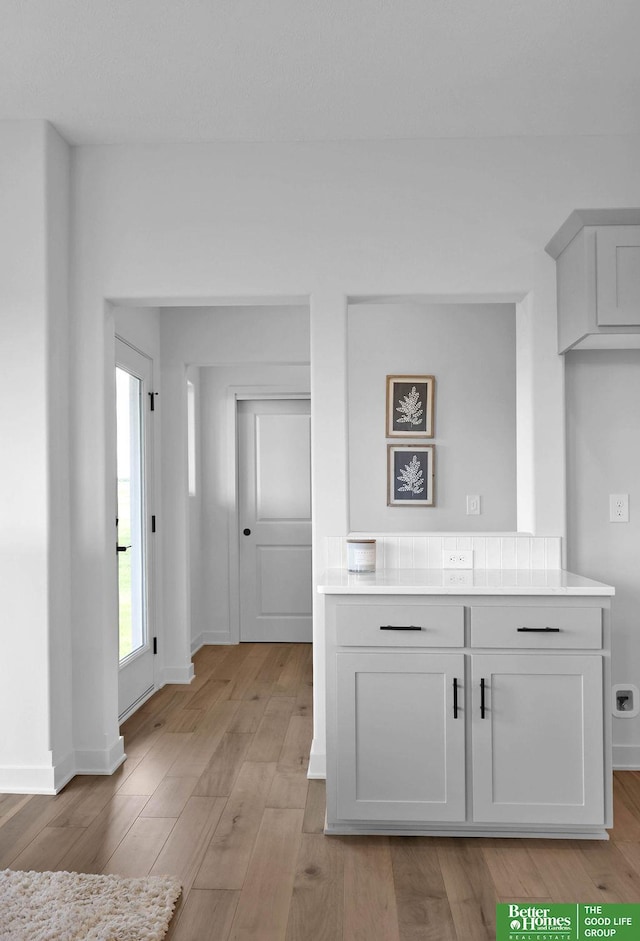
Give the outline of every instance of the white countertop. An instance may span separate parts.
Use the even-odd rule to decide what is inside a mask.
[[[471,570],[419,569],[380,569],[372,573],[351,573],[344,569],[330,569],[321,574],[317,591],[324,594],[414,594],[437,595],[490,595],[611,596],[615,594],[615,587],[562,570],[475,569]]]

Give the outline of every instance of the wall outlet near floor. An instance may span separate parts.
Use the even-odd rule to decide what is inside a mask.
[[[629,494],[610,494],[610,522],[629,522]]]
[[[480,506],[480,495],[476,494],[471,495],[466,495],[466,511],[467,515],[480,515],[481,511]]]
[[[473,550],[443,550],[442,555],[444,569],[473,569]]]

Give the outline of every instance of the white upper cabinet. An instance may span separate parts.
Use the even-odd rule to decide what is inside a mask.
[[[592,349],[640,347],[640,209],[575,210],[545,248],[557,261],[558,329],[560,353],[573,348]]]
[[[609,325],[640,325],[640,225],[602,227],[596,234],[597,319],[598,326]]]

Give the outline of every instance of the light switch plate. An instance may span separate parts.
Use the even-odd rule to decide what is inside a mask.
[[[476,494],[466,495],[466,511],[467,515],[480,515],[481,511],[480,499],[480,495]]]

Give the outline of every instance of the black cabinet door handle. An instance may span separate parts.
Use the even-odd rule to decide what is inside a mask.
[[[410,625],[406,626],[381,625],[379,630],[400,631],[421,631],[423,627]]]
[[[481,678],[480,682],[481,700],[480,711],[481,719],[486,719],[485,692],[485,679]]]
[[[132,546],[119,546],[118,544],[117,548],[117,552],[126,552]]]
[[[458,683],[457,678],[453,677],[453,715],[454,719],[458,719]]]
[[[538,633],[555,633],[560,632],[560,628],[554,627],[533,628],[527,627],[521,627],[517,628],[517,632]]]
[[[249,536],[251,534],[251,530],[249,528],[245,528],[244,530],[243,528],[243,533],[245,536]]]

